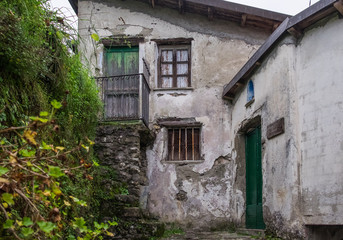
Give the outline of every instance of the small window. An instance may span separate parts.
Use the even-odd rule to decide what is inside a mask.
[[[190,45],[179,45],[175,46],[160,46],[159,51],[159,69],[158,88],[185,88],[191,86],[190,75],[191,77],[190,70]]]
[[[254,98],[254,85],[252,80],[251,79],[248,83],[247,90],[247,102],[249,102],[253,100]]]
[[[168,156],[167,161],[195,161],[200,160],[200,127],[187,127],[183,128],[172,128],[168,129]]]

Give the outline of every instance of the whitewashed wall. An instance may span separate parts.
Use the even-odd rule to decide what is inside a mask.
[[[244,167],[244,148],[237,143],[244,144],[240,139],[240,129],[256,116],[261,116],[262,136],[263,199],[264,218],[268,228],[272,229],[291,239],[308,237],[306,232],[305,225],[338,225],[343,223],[343,204],[342,200],[343,188],[343,126],[343,104],[343,71],[341,58],[343,51],[341,42],[343,35],[343,21],[332,17],[320,23],[307,30],[298,43],[290,36],[283,39],[273,50],[251,78],[255,85],[255,101],[250,107],[245,107],[247,100],[246,85],[241,91],[233,102],[231,135],[236,136],[233,146],[233,154],[236,165]],[[266,136],[267,126],[283,116],[285,120],[285,133],[268,140]]]
[[[266,61],[262,63],[261,67],[251,78],[254,84],[255,96],[255,100],[251,105],[246,107],[247,99],[247,89],[244,87],[237,99],[233,102],[231,135],[245,135],[239,131],[247,124],[257,116],[261,116],[262,154],[263,196],[263,205],[264,219],[267,226],[272,229],[298,231],[299,221],[298,216],[293,215],[294,211],[299,211],[299,206],[297,203],[299,195],[299,181],[298,177],[299,163],[299,153],[297,147],[299,141],[297,135],[297,120],[295,116],[297,112],[297,107],[294,103],[295,99],[294,90],[295,74],[289,69],[294,69],[295,64],[294,59],[294,55],[295,47],[292,43],[292,39],[285,39],[284,43],[274,50]],[[282,117],[285,121],[285,133],[268,140],[266,134],[268,128],[266,127]],[[245,169],[244,140],[234,139],[240,143],[235,143],[233,150],[237,166],[244,169],[240,170],[245,173]],[[245,198],[245,187],[242,192]],[[289,225],[297,225],[294,229]],[[242,187],[237,186],[238,189]]]
[[[343,20],[335,18],[322,25],[307,32],[300,45],[297,54],[299,60],[297,64],[298,73],[297,90],[297,96],[299,100],[299,123],[301,138],[300,146],[302,163],[301,168],[302,212],[305,218],[305,224],[342,224],[343,220],[343,106],[343,67],[342,63],[343,49],[342,41],[343,37]]]

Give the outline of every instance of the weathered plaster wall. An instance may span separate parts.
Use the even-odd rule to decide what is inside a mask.
[[[146,4],[135,1],[116,1],[79,1],[79,28],[84,50],[93,67],[94,74],[101,76],[102,72],[102,55],[103,49],[101,45],[95,45],[89,34],[96,31],[101,38],[116,35],[142,35],[146,41],[140,44],[140,57],[145,57],[150,64],[151,75],[150,85],[153,89],[150,96],[150,123],[156,134],[155,146],[147,150],[149,186],[144,190],[143,195],[148,194],[147,207],[151,212],[166,221],[174,221],[199,227],[210,227],[220,223],[227,223],[235,221],[241,223],[244,207],[242,191],[234,190],[233,185],[236,172],[236,166],[231,158],[231,144],[232,140],[230,106],[223,101],[221,97],[223,85],[229,81],[263,42],[269,34],[251,29],[243,28],[236,24],[217,20],[209,21],[206,17],[190,14],[180,14],[176,11],[159,7],[151,8]],[[150,39],[177,38],[194,38],[191,44],[191,50],[192,88],[185,90],[157,90],[157,44]],[[157,125],[155,120],[168,117],[193,118],[203,124],[201,135],[201,150],[203,162],[195,164],[180,165],[174,164],[168,164],[162,161],[165,157],[167,130]]]
[[[267,36],[260,32],[217,20],[209,22],[207,18],[190,14],[181,15],[176,11],[157,7],[153,9],[142,3],[134,1],[81,1],[79,3],[80,22],[79,27],[83,48],[96,76],[101,76],[103,69],[103,46],[94,43],[90,36],[95,31],[101,38],[117,35],[143,36],[145,40],[140,46],[140,57],[145,57],[150,63],[152,76],[149,83],[153,90],[150,96],[150,124],[156,135],[155,143],[147,152],[149,185],[145,187],[142,196],[146,196],[143,205],[163,220],[210,227],[218,223],[229,222],[244,224],[245,212],[245,163],[244,136],[249,129],[261,124],[262,134],[263,197],[264,217],[267,227],[291,239],[305,237],[304,224],[341,224],[343,219],[342,158],[342,105],[343,73],[339,57],[343,52],[341,41],[343,34],[342,20],[335,18],[306,32],[297,44],[291,36],[282,40],[252,77],[255,85],[255,102],[246,107],[246,88],[243,88],[232,104],[226,103],[221,99],[222,86],[227,83],[252,55]],[[157,89],[157,44],[150,39],[192,37],[192,89],[163,91]],[[182,165],[165,163],[167,131],[156,124],[156,120],[168,117],[191,118],[203,123],[201,138],[202,163]],[[267,126],[283,116],[285,120],[285,133],[269,140],[265,137]]]
[[[336,17],[307,32],[302,40],[297,52],[299,60],[297,66],[299,72],[297,84],[299,103],[299,118],[301,138],[300,148],[302,161],[301,170],[302,212],[305,217],[305,224],[343,224],[343,128],[342,124],[343,114],[343,97],[342,93],[343,87],[343,72],[341,56],[343,55],[343,48],[341,39],[343,38],[343,20]]]
[[[343,22],[336,17],[332,17],[314,26],[306,32],[303,37],[296,42],[290,36],[280,41],[251,78],[255,85],[255,100],[250,106],[246,107],[247,97],[246,85],[233,102],[231,136],[236,135],[232,153],[234,162],[237,166],[237,173],[246,171],[239,168],[245,168],[244,143],[244,134],[249,128],[249,122],[256,122],[256,116],[261,116],[262,136],[263,199],[264,219],[268,228],[289,239],[301,238],[318,239],[327,231],[326,237],[330,238],[330,228],[316,232],[315,225],[338,225],[343,223],[342,215],[343,169],[342,155],[343,151],[342,144],[343,135],[342,126],[342,106],[343,72],[340,57],[343,52],[341,41],[343,32]],[[283,116],[285,120],[285,133],[268,140],[266,136],[267,126]],[[246,179],[242,173],[237,179],[237,188],[245,194],[245,188],[241,184]],[[306,230],[305,225],[313,225],[311,232]]]
[[[229,63],[240,66],[252,55],[268,36],[269,32],[265,32],[253,29],[243,28],[237,24],[218,20],[210,21],[205,17],[189,13],[185,14],[179,14],[178,11],[164,8],[158,6],[152,8],[146,4],[135,1],[103,0],[97,0],[89,1],[79,0],[79,33],[82,40],[80,48],[85,55],[85,61],[88,61],[94,73],[101,76],[102,72],[102,55],[103,49],[101,44],[96,44],[91,37],[91,33],[96,33],[102,38],[121,35],[130,36],[145,36],[146,42],[140,45],[140,49],[141,57],[146,57],[151,64],[153,77],[155,73],[154,69],[156,54],[156,43],[148,41],[152,39],[185,37],[187,38],[196,37],[204,42],[208,45],[217,43],[216,39],[222,39],[226,42],[241,42],[245,48],[238,47],[235,52],[243,51],[244,55],[241,55],[230,58]],[[216,51],[227,58],[226,52],[218,46]],[[207,57],[211,59],[215,58],[215,54],[211,54],[211,57],[200,54],[203,59]],[[234,72],[227,76],[227,80],[234,76]],[[153,79],[153,87],[155,87],[156,79]],[[196,59],[192,57],[193,67]],[[192,55],[194,49],[192,45]],[[234,47],[237,45],[230,45]]]

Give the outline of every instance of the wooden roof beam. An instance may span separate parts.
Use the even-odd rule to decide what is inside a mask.
[[[184,0],[178,0],[178,3],[179,13],[183,14],[184,12]]]
[[[236,3],[228,2],[229,1],[215,0],[187,0],[187,3],[208,6],[208,7],[212,7],[215,9],[223,9],[226,11],[245,13],[245,14],[259,16],[265,19],[269,19],[275,21],[282,21],[286,18],[290,16],[288,15],[274,12],[262,9],[252,7]]]
[[[240,82],[237,82],[235,85],[236,89],[240,88],[244,86],[244,84]]]
[[[214,11],[213,7],[208,7],[208,18],[211,22],[213,20],[214,16]]]
[[[223,99],[232,101],[233,99],[234,101],[234,96],[235,98],[234,94],[228,94],[224,96],[223,95]]]
[[[292,27],[287,30],[288,32],[289,33],[294,37],[298,39],[299,38],[303,35],[303,33],[300,29],[295,26]]]
[[[155,6],[155,0],[149,0],[150,5],[154,8]]]
[[[343,0],[340,0],[336,2],[335,1],[334,6],[337,10],[337,12],[338,10],[343,17]]]
[[[280,25],[280,23],[274,23],[272,31],[275,31]]]
[[[241,26],[244,27],[246,23],[247,15],[248,14],[242,14],[241,21]]]

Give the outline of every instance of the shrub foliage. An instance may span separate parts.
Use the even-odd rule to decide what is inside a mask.
[[[81,62],[76,50],[77,36],[69,25],[67,20],[58,16],[48,8],[48,2],[44,0],[1,0],[0,5],[0,171],[0,239],[100,239],[103,234],[112,235],[106,230],[116,222],[100,223],[90,223],[88,218],[81,216],[91,196],[86,196],[92,178],[90,168],[95,162],[92,156],[91,147],[99,112],[101,108],[95,81]]]

